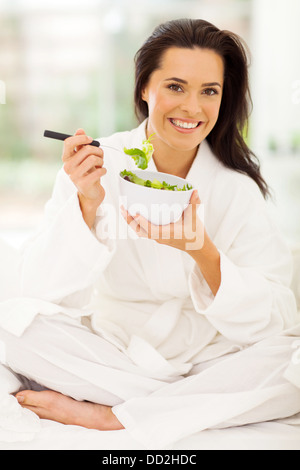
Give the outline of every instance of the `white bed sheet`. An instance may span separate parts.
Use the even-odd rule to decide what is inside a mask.
[[[300,450],[300,414],[297,425],[288,424],[278,421],[254,424],[240,427],[202,431],[182,440],[177,442],[173,447],[166,450]],[[126,430],[118,431],[95,431],[76,426],[67,426],[47,420],[41,420],[41,429],[29,442],[0,442],[0,450],[130,450],[150,450],[144,448],[130,436]]]

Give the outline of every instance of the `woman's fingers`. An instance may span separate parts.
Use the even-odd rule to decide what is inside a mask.
[[[76,151],[76,148],[80,146],[87,145],[87,144],[92,142],[92,138],[84,134],[78,134],[80,135],[71,136],[64,140],[64,145],[62,159],[65,163],[68,159],[73,157]]]
[[[93,147],[94,146],[85,145],[76,152],[74,154],[72,157],[66,159],[64,165],[65,172],[69,175],[74,177],[78,170],[82,175],[84,172],[88,172],[89,168],[97,168],[103,166],[103,158],[104,154],[102,149]],[[82,167],[82,170],[79,168]]]
[[[81,176],[88,173],[93,170],[103,167],[103,158],[98,155],[93,154],[89,154],[85,155],[84,152],[79,159],[74,158],[73,163],[65,164],[65,168],[66,172],[75,178],[78,176]]]
[[[191,228],[194,233],[196,232],[198,219],[197,214],[198,207],[201,203],[197,190],[194,190],[191,196],[189,204],[185,210],[184,211],[182,216],[184,224],[188,224]]]
[[[75,166],[80,165],[83,160],[90,155],[95,155],[99,157],[103,158],[104,153],[102,149],[101,148],[93,147],[95,146],[84,145],[69,158],[65,159],[65,164],[69,164],[72,162]]]
[[[189,203],[189,205],[186,210],[190,207],[192,206],[196,206],[196,209],[198,205],[201,204],[200,197],[199,199],[198,191],[196,190],[194,190],[191,196]]]
[[[148,238],[147,233],[142,227],[135,219],[135,217],[132,217],[129,213],[124,207],[125,206],[121,206],[120,208],[122,216],[130,227],[136,232],[138,236],[145,238]]]
[[[86,135],[85,131],[83,130],[85,129],[80,128],[79,130],[78,128],[74,135],[76,136],[79,135]],[[78,152],[81,148],[85,147],[82,145],[78,145],[77,147],[76,145],[75,151]]]
[[[107,172],[106,168],[101,167],[103,168],[98,168],[94,170],[87,174],[80,176],[76,179],[76,185],[81,191],[82,192],[84,191],[84,187],[88,187],[92,186],[96,183],[100,182],[101,177],[103,177]]]
[[[135,223],[141,228],[143,232],[148,238],[156,240],[160,238],[162,235],[163,228],[166,228],[166,226],[157,225],[153,224],[148,220],[146,218],[139,214],[137,214],[134,218]]]
[[[130,216],[127,211],[123,211],[123,215],[126,221],[139,236],[148,238],[154,240],[159,243],[168,245],[183,251],[187,251],[199,249],[203,248],[204,236],[204,226],[197,213],[198,207],[201,203],[198,193],[196,190],[192,193],[188,207],[186,208],[181,217],[177,222],[165,225],[157,225],[153,224],[140,214],[134,216]]]
[[[64,146],[62,158],[64,164],[63,167],[66,173],[77,188],[81,197],[86,199],[85,201],[89,200],[93,201],[93,205],[97,201],[100,205],[103,200],[105,193],[104,189],[101,185],[101,177],[105,175],[107,171],[103,166],[103,161],[104,153],[101,148],[89,145],[93,139],[87,136],[83,129],[78,129],[75,134],[64,141]]]

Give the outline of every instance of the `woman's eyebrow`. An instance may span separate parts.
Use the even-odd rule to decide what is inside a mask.
[[[188,84],[188,82],[187,81],[177,77],[171,77],[164,80],[165,81],[175,81],[184,84]],[[202,87],[213,86],[220,86],[218,87],[222,88],[221,84],[218,82],[207,82],[209,83],[204,83],[203,82]]]
[[[218,87],[222,88],[221,84],[218,82],[211,82],[207,83],[203,83],[202,86],[202,87],[211,86],[220,86]]]
[[[168,78],[163,81],[174,81],[185,84],[189,83],[185,80],[175,77],[170,77],[172,78]]]

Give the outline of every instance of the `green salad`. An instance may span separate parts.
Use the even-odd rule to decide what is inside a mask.
[[[192,189],[191,185],[187,184],[180,188],[176,185],[171,185],[165,182],[166,181],[161,182],[156,179],[152,181],[143,179],[139,177],[132,172],[127,170],[123,170],[119,175],[126,180],[136,184],[152,188],[164,190],[179,191],[186,191]],[[142,141],[142,149],[134,148],[128,149],[124,146],[124,153],[131,156],[134,160],[137,167],[144,170],[148,167],[148,164],[152,157],[154,150],[154,148],[150,141],[154,134],[152,134],[149,139]]]
[[[130,171],[125,170],[120,173],[121,177],[122,177],[126,180],[139,185],[157,189],[176,191],[186,191],[192,189],[191,185],[187,184],[180,188],[176,185],[171,185],[165,182],[166,181],[161,182],[156,179],[151,180],[153,181],[147,180],[145,180],[139,177]]]
[[[152,134],[149,138],[149,139],[143,141],[142,144],[142,149],[136,148],[127,149],[125,146],[123,150],[124,150],[125,154],[126,154],[131,156],[134,160],[137,167],[141,169],[145,169],[148,167],[148,163],[151,159],[154,151],[154,147],[151,143],[151,138],[152,138],[154,134]]]

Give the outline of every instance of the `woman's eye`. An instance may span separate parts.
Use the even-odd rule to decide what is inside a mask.
[[[212,88],[209,88],[204,90],[204,94],[209,95],[207,96],[212,96],[218,94],[217,90]]]
[[[172,84],[168,86],[169,89],[173,91],[178,92],[182,91],[182,89],[180,85],[174,84]]]

